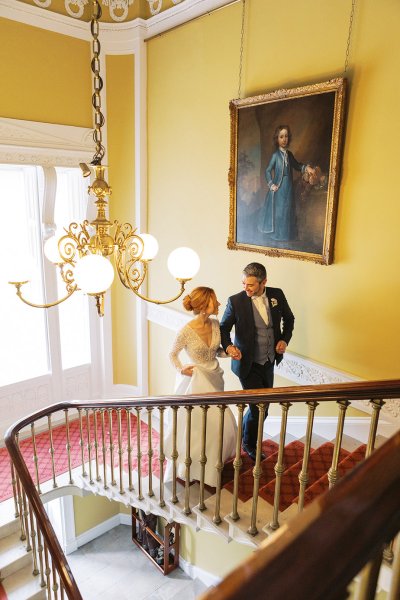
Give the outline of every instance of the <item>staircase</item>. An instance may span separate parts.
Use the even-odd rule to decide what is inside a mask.
[[[33,576],[33,564],[32,551],[27,549],[25,544],[21,537],[20,524],[19,519],[14,517],[12,499],[1,503],[0,532],[0,600],[42,600],[46,598],[46,593],[45,588],[40,586],[40,575]]]
[[[379,414],[385,398],[400,398],[400,381],[394,380],[280,389],[236,392],[187,397],[183,406],[181,397],[175,397],[86,402],[78,401],[54,405],[20,421],[6,434],[6,443],[13,460],[15,479],[8,487],[14,489],[15,507],[22,529],[28,532],[27,538],[32,542],[34,571],[39,570],[41,574],[33,579],[40,584],[22,597],[29,598],[42,591],[40,582],[50,595],[52,589],[77,600],[82,598],[64,555],[45,516],[43,503],[49,490],[57,496],[72,492],[64,488],[74,486],[189,526],[211,532],[229,541],[234,540],[255,549],[314,499],[333,485],[367,455],[370,461],[380,441],[377,433]],[[218,487],[214,490],[196,482],[190,482],[190,416],[194,406],[202,407],[202,457],[200,461],[204,472],[207,414],[208,406],[219,406],[218,454],[222,457],[224,410],[229,405],[236,405],[238,413],[238,436],[235,459],[225,464],[217,462]],[[279,404],[281,411],[279,438],[263,435],[261,418],[259,422],[258,439],[266,438],[258,447],[256,464],[239,450],[244,410],[248,404],[258,405],[261,414],[267,403]],[[177,411],[184,411],[186,423],[186,481],[163,482],[163,474],[166,464],[164,452],[164,411],[169,405],[172,412],[173,457],[176,458],[176,440],[183,432],[177,430]],[[372,411],[365,438],[361,440],[349,439],[345,432],[346,411],[352,399],[367,401]],[[314,412],[321,402],[334,403],[338,409],[335,440],[320,438],[313,430]],[[290,406],[305,402],[307,418],[304,438],[294,439],[287,431]],[[4,564],[2,574],[8,589],[12,590],[11,571],[22,571],[24,563],[17,560],[14,568]],[[24,440],[18,436],[30,425],[31,436]],[[15,537],[6,540],[18,550],[19,540]],[[44,549],[34,543],[43,535]],[[5,530],[4,539],[13,534],[10,518],[10,533]],[[158,419],[159,432],[153,427]],[[48,427],[41,425],[45,417]],[[261,450],[267,455],[261,460]]]
[[[241,516],[239,520],[232,520],[233,486],[234,469],[232,459],[225,464],[222,475],[223,486],[221,494],[219,512],[221,522],[215,523],[215,509],[217,498],[210,487],[205,493],[205,509],[201,510],[199,503],[200,492],[198,482],[192,482],[189,489],[191,512],[186,515],[184,511],[185,488],[182,481],[177,483],[177,503],[171,502],[171,482],[166,482],[166,490],[164,494],[165,506],[160,507],[159,488],[159,478],[152,474],[152,497],[147,492],[149,482],[147,477],[142,480],[143,500],[138,500],[138,478],[136,470],[133,476],[133,490],[129,492],[127,477],[125,472],[123,484],[124,492],[120,493],[118,485],[110,486],[104,490],[102,481],[90,483],[88,476],[79,475],[80,485],[86,490],[98,495],[102,495],[126,505],[130,505],[191,527],[196,530],[204,530],[223,537],[228,543],[232,540],[257,548],[263,540],[275,531],[269,526],[272,518],[276,483],[275,472],[279,443],[277,439],[263,440],[262,448],[266,457],[261,463],[261,472],[258,497],[257,524],[258,533],[254,536],[248,533],[253,503],[253,476],[254,462],[242,451],[241,457],[243,462],[240,472],[238,498],[238,511]],[[282,475],[279,511],[279,524],[283,523],[298,512],[299,474],[301,472],[304,449],[304,441],[292,439],[284,448],[284,470]],[[328,472],[332,462],[334,443],[317,436],[313,436],[314,445],[321,444],[311,451],[309,461],[309,480],[305,494],[305,506],[329,489]],[[342,477],[364,459],[366,446],[354,438],[346,436],[339,454],[338,472]],[[110,472],[107,479],[111,479]]]

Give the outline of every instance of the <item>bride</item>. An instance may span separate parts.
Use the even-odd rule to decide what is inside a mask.
[[[178,332],[169,356],[172,363],[178,372],[176,380],[175,394],[197,394],[224,391],[223,371],[218,364],[217,356],[227,357],[221,346],[219,323],[217,319],[209,317],[218,314],[219,303],[213,289],[206,287],[197,287],[183,299],[183,305],[185,309],[194,313],[195,317]],[[215,487],[217,483],[217,471],[215,467],[218,460],[218,436],[220,416],[218,406],[210,406],[207,412],[207,419],[205,484]],[[201,407],[194,407],[191,414],[191,440],[190,453],[192,461],[190,472],[192,479],[200,479],[200,471],[202,412]],[[235,455],[237,429],[235,418],[228,406],[224,412],[223,462]],[[178,412],[177,427],[177,476],[185,479],[186,435],[186,411],[181,408]],[[172,449],[172,427],[166,438],[166,454],[170,456]],[[184,365],[180,361],[179,354],[184,349],[192,362]],[[166,479],[171,478],[172,466],[171,461],[168,460]]]

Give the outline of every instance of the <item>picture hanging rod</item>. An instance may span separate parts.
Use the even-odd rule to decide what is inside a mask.
[[[243,0],[231,0],[231,1],[222,6],[215,8],[195,17],[192,18],[184,22],[174,26],[164,31],[144,39],[145,43],[154,39],[162,36],[190,23],[198,20],[204,17],[209,16],[214,13],[242,1]]]

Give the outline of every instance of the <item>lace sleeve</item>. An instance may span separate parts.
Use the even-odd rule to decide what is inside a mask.
[[[186,344],[185,336],[183,330],[178,332],[178,333],[175,339],[171,350],[169,354],[169,358],[172,364],[177,371],[181,372],[183,366],[179,358],[179,354],[184,348]]]
[[[229,356],[222,347],[221,345],[217,350],[216,352],[216,356],[222,358],[229,358]]]

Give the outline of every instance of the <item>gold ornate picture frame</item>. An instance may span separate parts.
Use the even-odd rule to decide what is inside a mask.
[[[230,218],[228,248],[258,252],[275,257],[288,257],[327,265],[333,262],[334,241],[337,209],[345,107],[346,79],[337,78],[326,82],[289,89],[282,89],[266,94],[244,99],[232,100],[230,106],[231,135],[229,180],[230,190]]]

